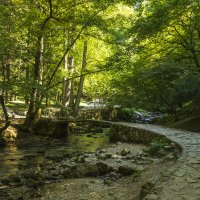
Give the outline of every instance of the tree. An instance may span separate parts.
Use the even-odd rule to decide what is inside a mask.
[[[198,102],[199,97],[199,93],[197,89],[199,73],[200,46],[199,41],[199,23],[198,19],[200,10],[199,1],[181,1],[173,0],[167,1],[164,0],[160,1],[140,1],[135,8],[135,21],[133,21],[132,26],[126,34],[131,34],[129,46],[126,49],[125,53],[120,56],[122,61],[123,71],[113,82],[114,86],[118,89],[118,94],[116,97],[119,103],[131,106],[141,107],[152,110],[153,109],[175,113],[182,106],[186,105],[190,102]],[[131,52],[130,60],[127,60],[126,54]],[[193,86],[186,81],[190,79],[194,84]],[[126,61],[124,65],[124,60]]]
[[[9,118],[6,107],[5,106],[4,99],[2,95],[0,95],[0,103],[2,107],[3,112],[5,117],[5,122],[4,126],[0,128],[0,134],[7,129],[10,124]]]

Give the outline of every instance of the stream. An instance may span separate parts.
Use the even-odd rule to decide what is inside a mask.
[[[63,156],[64,155],[72,154],[76,152],[95,152],[99,148],[101,148],[108,144],[109,142],[108,130],[106,130],[102,133],[84,134],[78,134],[70,135],[65,139],[63,139],[52,144],[39,144],[35,145],[35,143],[29,146],[19,147],[15,145],[11,146],[8,146],[0,148],[0,180],[8,177],[17,173],[18,170],[25,170],[30,168],[39,171],[41,165],[45,165],[52,164],[55,159]]]
[[[173,164],[175,159],[174,149],[169,148],[161,149],[162,157],[151,156],[148,152],[149,147],[143,144],[125,143],[121,142],[109,143],[109,128],[105,128],[100,134],[98,131],[82,133],[76,129],[72,134],[61,140],[50,139],[39,137],[29,137],[31,140],[26,143],[20,143],[18,146],[14,145],[0,148],[0,199],[5,200],[53,200],[57,199],[62,200],[82,200],[91,199],[100,200],[104,199],[109,200],[138,200],[143,186],[152,176],[161,174]],[[168,155],[168,159],[164,158]]]

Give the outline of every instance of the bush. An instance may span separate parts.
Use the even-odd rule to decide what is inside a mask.
[[[155,156],[156,156],[160,155],[160,151],[164,149],[165,146],[169,145],[168,142],[162,140],[162,141],[160,140],[158,141],[154,141],[149,144],[149,147],[147,151],[150,155]]]

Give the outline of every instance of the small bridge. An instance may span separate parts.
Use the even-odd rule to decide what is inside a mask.
[[[77,120],[64,118],[60,118],[56,119],[52,118],[41,118],[37,123],[35,127],[35,131],[40,135],[53,137],[58,138],[65,138],[69,133],[69,124],[72,123],[79,123],[84,122],[90,124],[99,126],[104,127],[108,127],[110,126],[110,122],[104,121],[93,120],[79,119]]]

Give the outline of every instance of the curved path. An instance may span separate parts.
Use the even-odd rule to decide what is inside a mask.
[[[154,191],[153,191],[144,198],[146,200],[200,200],[200,133],[191,132],[177,129],[168,128],[156,125],[143,124],[127,123],[116,123],[118,124],[136,128],[146,130],[160,134],[165,136],[178,144],[183,148],[183,152],[177,161],[175,165],[174,165],[165,173],[161,179],[156,182]]]

